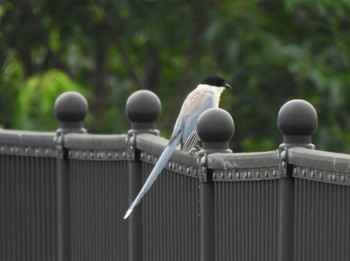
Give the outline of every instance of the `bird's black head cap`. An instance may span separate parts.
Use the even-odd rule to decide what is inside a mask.
[[[223,87],[230,88],[232,87],[228,84],[226,82],[224,79],[218,76],[206,76],[201,82],[201,84],[204,84],[212,86]]]

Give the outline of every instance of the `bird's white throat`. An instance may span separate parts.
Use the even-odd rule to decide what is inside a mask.
[[[198,89],[202,91],[208,91],[212,92],[218,96],[220,97],[221,93],[225,90],[225,87],[221,87],[204,84],[200,84],[197,86],[197,90]]]

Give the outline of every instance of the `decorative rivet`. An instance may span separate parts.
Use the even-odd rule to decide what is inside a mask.
[[[310,175],[312,179],[313,177],[314,179],[315,173],[315,171],[311,171]]]
[[[343,182],[344,184],[345,180],[345,176],[343,174],[341,177],[341,182]]]
[[[302,171],[302,175],[304,178],[306,174],[306,170],[304,168]]]
[[[240,175],[239,171],[235,171],[236,177],[238,179],[240,179]]]
[[[228,175],[230,180],[231,178],[232,180],[233,176],[232,171],[230,171]]]

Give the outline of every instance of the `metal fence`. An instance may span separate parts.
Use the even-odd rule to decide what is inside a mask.
[[[138,192],[167,143],[166,139],[159,137],[154,123],[159,114],[158,105],[138,108],[129,101],[126,110],[133,126],[127,135],[99,135],[87,134],[83,128],[82,122],[86,114],[83,101],[77,102],[81,97],[71,93],[60,99],[55,108],[60,127],[56,133],[47,133],[0,130],[0,261],[50,260],[65,261],[94,260],[104,261],[115,260],[196,260],[200,261],[215,260],[280,260],[284,261],[321,260],[350,260],[350,155],[314,150],[310,138],[316,127],[315,114],[305,102],[295,101],[282,107],[277,120],[283,136],[283,144],[275,151],[248,153],[231,153],[228,148],[228,141],[222,140],[222,133],[215,132],[215,128],[209,130],[210,140],[203,139],[203,150],[192,154],[176,151],[158,179],[128,220],[122,219],[127,207]],[[137,94],[151,104],[156,103],[152,95],[143,92]]]

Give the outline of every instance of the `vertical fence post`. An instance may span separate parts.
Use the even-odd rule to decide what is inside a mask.
[[[197,129],[198,134],[202,142],[202,149],[199,153],[199,169],[201,177],[200,192],[200,236],[201,240],[200,245],[201,250],[200,261],[215,261],[215,218],[214,189],[214,185],[212,181],[212,173],[207,168],[208,153],[229,153],[233,152],[229,148],[229,142],[234,133],[234,123],[232,117],[225,111],[221,109],[210,109],[203,113],[198,120]]]
[[[57,212],[58,216],[57,221],[58,245],[57,247],[58,261],[67,261],[71,260],[70,251],[70,230],[69,221],[70,217],[69,212],[69,163],[67,150],[64,147],[64,141],[63,136],[68,133],[86,133],[86,131],[83,127],[83,122],[88,112],[88,104],[85,98],[80,94],[76,92],[67,92],[60,95],[56,100],[54,108],[55,115],[59,123],[59,128],[56,132],[55,140],[58,153],[57,168]]]
[[[294,217],[294,199],[295,195],[294,188],[294,180],[292,176],[293,169],[292,166],[287,163],[288,153],[288,148],[293,147],[303,147],[313,149],[316,147],[311,143],[311,137],[317,127],[317,112],[311,104],[303,100],[291,100],[283,105],[280,110],[278,115],[277,124],[283,136],[283,142],[279,147],[280,170],[284,178],[280,179],[279,198],[279,227],[278,250],[278,260],[289,261],[294,261],[294,230],[295,226]]]
[[[125,112],[133,127],[129,130],[127,139],[128,161],[128,177],[129,205],[134,200],[142,187],[142,164],[139,153],[136,149],[136,135],[142,133],[149,133],[155,135],[159,135],[159,132],[156,128],[156,122],[161,112],[161,104],[159,98],[152,92],[145,90],[134,92],[127,100]],[[129,261],[143,261],[143,248],[142,201],[134,210],[130,217],[128,219],[128,229],[129,233],[128,238],[128,247]]]

